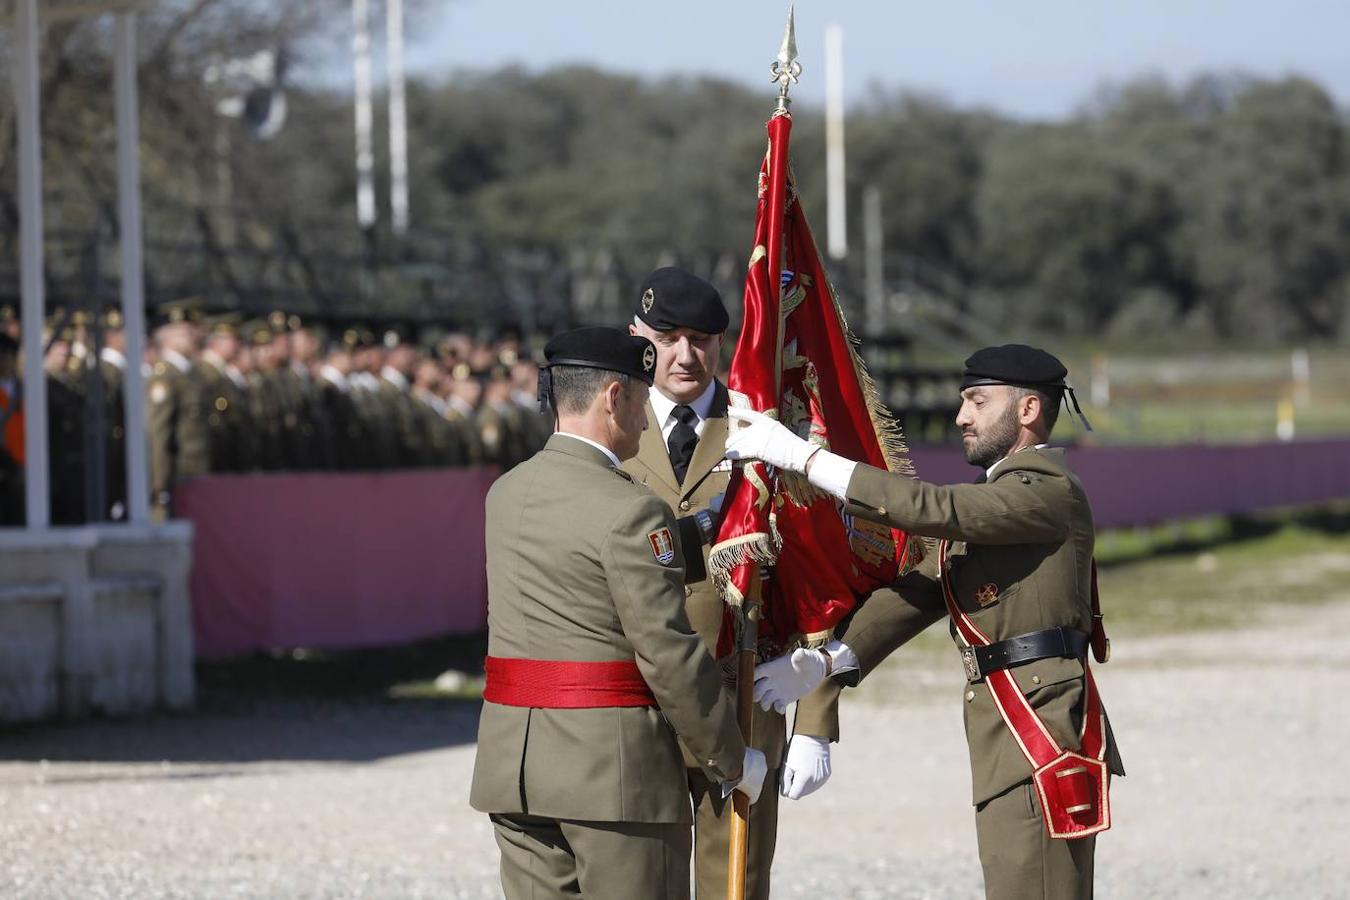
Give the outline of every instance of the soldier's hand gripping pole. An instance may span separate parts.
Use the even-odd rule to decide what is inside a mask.
[[[754,675],[758,625],[762,615],[761,576],[757,570],[751,577],[741,608],[740,632],[737,650],[737,709],[739,726],[747,748],[752,745],[753,735],[752,719]],[[730,826],[728,861],[727,900],[745,900],[750,799],[743,791],[732,791],[733,814]]]

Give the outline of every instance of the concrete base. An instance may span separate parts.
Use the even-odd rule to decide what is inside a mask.
[[[148,527],[107,526],[0,532],[0,723],[58,717],[75,718],[95,712],[114,715],[141,712],[155,708],[190,709],[194,700],[192,631],[188,579],[191,563],[192,523],[176,521]]]

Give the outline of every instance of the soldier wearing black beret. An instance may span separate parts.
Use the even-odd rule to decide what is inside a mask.
[[[723,459],[727,430],[728,391],[717,376],[723,337],[730,319],[720,294],[712,284],[678,267],[665,267],[652,272],[638,288],[630,332],[652,340],[656,350],[655,378],[646,409],[650,427],[643,435],[637,456],[625,466],[635,479],[647,485],[676,511],[680,539],[686,555],[686,613],[710,652],[715,652],[723,617],[723,601],[705,575],[708,546],[715,537],[720,500],[730,480],[731,466]],[[782,713],[754,710],[752,742],[767,757],[771,778],[763,798],[750,811],[746,873],[747,898],[762,900],[770,895],[770,869],[775,847],[779,794],[796,800],[823,786],[830,773],[830,743],[838,740],[837,689],[832,684],[799,704],[790,743]],[[695,818],[695,884],[698,897],[720,896],[724,892],[732,807],[700,769],[698,757],[685,748],[685,758]]]
[[[540,393],[555,411],[556,430],[542,450],[495,481],[486,503],[489,654],[471,797],[473,807],[490,815],[501,854],[501,876],[505,897],[688,898],[691,812],[677,735],[696,753],[705,775],[724,791],[734,786],[754,800],[766,773],[762,754],[744,747],[721,672],[684,616],[684,564],[670,508],[619,468],[635,452],[646,421],[644,406],[657,358],[651,342],[610,328],[586,328],[556,336],[547,346]]]
[[[962,693],[971,770],[976,830],[987,898],[1091,898],[1096,835],[1110,827],[1109,783],[1124,770],[1089,667],[1088,655],[1103,663],[1110,656],[1095,593],[1093,514],[1081,482],[1066,464],[1064,451],[1048,445],[1063,397],[1082,418],[1063,364],[1050,353],[1020,344],[983,348],[966,361],[958,416],[967,460],[984,471],[976,484],[936,485],[848,460],[803,441],[774,420],[753,411],[731,410],[732,417],[747,423],[728,440],[729,458],[759,458],[779,468],[804,473],[815,486],[843,500],[845,513],[939,540],[936,567],[911,573],[889,590],[875,593],[823,651],[803,650],[756,667],[756,701],[781,708],[825,680],[850,686],[867,676],[887,655],[932,623],[949,616],[968,682]]]

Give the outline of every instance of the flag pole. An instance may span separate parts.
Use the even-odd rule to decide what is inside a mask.
[[[762,612],[761,575],[756,570],[751,576],[741,610],[741,623],[737,657],[737,705],[738,723],[746,745],[750,746],[753,739],[753,686],[758,627]],[[730,825],[728,852],[728,877],[727,900],[745,900],[750,801],[742,791],[732,791],[733,816]]]
[[[757,568],[751,574],[741,606],[737,650],[737,705],[738,723],[747,748],[753,743],[753,686],[759,625],[763,611],[761,571]],[[734,791],[732,795],[732,812],[728,848],[727,900],[745,900],[750,803],[744,792]],[[797,54],[795,39],[794,8],[790,5],[787,23],[778,55],[770,67],[771,80],[780,86],[774,116],[787,114],[790,104],[788,94],[791,84],[797,82],[802,70]],[[772,261],[781,259],[783,247],[770,250],[771,290],[780,291],[777,267]],[[775,398],[779,390],[781,364],[775,367]],[[775,329],[774,339],[781,342],[781,329]]]

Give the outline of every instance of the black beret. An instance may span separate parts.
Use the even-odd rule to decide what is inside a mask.
[[[678,267],[663,267],[652,272],[641,285],[638,304],[635,313],[639,319],[658,331],[666,331],[684,327],[708,334],[722,334],[729,326],[729,316],[718,291],[712,284]]]
[[[1009,344],[980,349],[966,360],[960,389],[985,384],[1004,384],[1037,389],[1050,393],[1065,390],[1067,369],[1059,359],[1043,350],[1020,344]]]
[[[653,383],[656,353],[654,345],[645,338],[632,335],[614,328],[599,326],[582,328],[562,333],[552,338],[545,347],[546,367],[569,366],[603,369],[635,377],[649,385]]]

